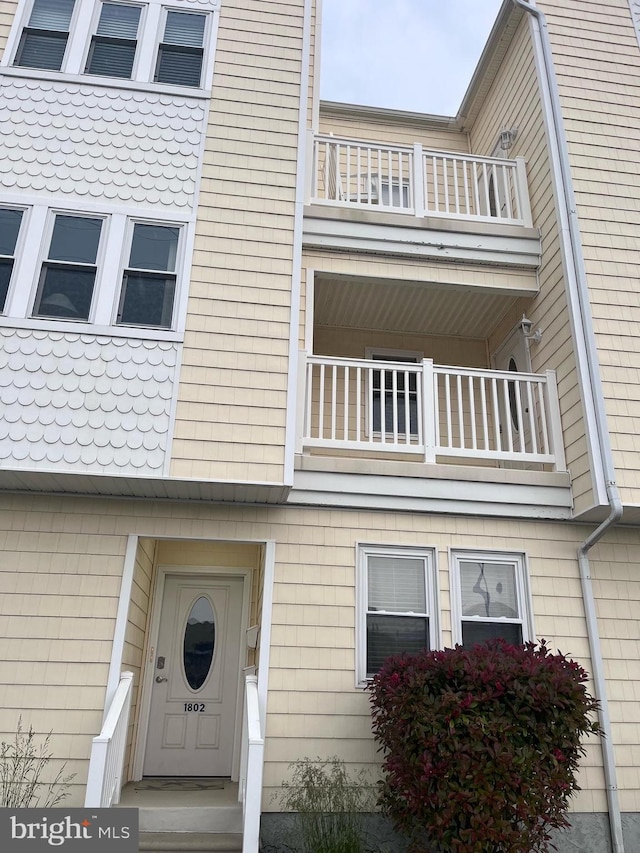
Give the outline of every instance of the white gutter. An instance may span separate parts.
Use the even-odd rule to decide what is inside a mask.
[[[511,0],[515,5],[529,13],[534,35],[534,45],[539,51],[543,108],[548,125],[551,161],[559,199],[560,237],[566,264],[570,299],[578,309],[575,328],[576,352],[579,370],[586,368],[587,386],[583,382],[585,412],[588,422],[592,413],[599,452],[595,474],[597,494],[603,494],[597,483],[599,474],[603,479],[610,510],[608,518],[587,537],[577,551],[585,612],[595,693],[600,703],[599,719],[602,730],[601,742],[613,853],[624,853],[624,847],[611,724],[606,689],[606,683],[590,569],[588,552],[622,516],[622,505],[617,487],[601,382],[595,337],[591,317],[589,295],[581,243],[575,197],[557,83],[545,16],[535,5],[535,1]]]
[[[297,420],[298,347],[300,309],[304,204],[305,198],[307,137],[311,42],[312,0],[304,0],[303,27],[297,155],[296,184],[294,215],[292,277],[287,394],[284,458],[284,486],[293,486]],[[316,29],[320,26],[317,19]]]

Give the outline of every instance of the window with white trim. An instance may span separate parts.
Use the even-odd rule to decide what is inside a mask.
[[[68,41],[75,0],[34,0],[29,19],[21,34],[20,40],[13,65],[23,67],[57,71],[61,69]]]
[[[189,229],[188,223],[138,219],[121,212],[98,212],[52,210],[43,205],[34,205],[28,209],[0,208],[0,313],[7,317],[32,321],[64,321],[106,327],[117,325],[157,331],[161,338],[175,333],[186,297],[183,281],[186,275],[185,236]],[[40,252],[31,257],[20,248],[39,245]]]
[[[176,269],[180,227],[138,222],[133,224],[127,265],[124,271],[117,320],[118,324],[171,329],[176,287]]]
[[[86,74],[117,77],[125,79],[131,78],[134,64],[138,40],[138,32],[142,8],[138,6],[119,3],[103,2],[100,9],[100,14],[95,32],[92,36],[85,69]]]
[[[18,209],[0,208],[0,313],[4,312],[5,305],[14,267],[16,248],[22,222],[24,211]]]
[[[404,652],[412,653],[438,647],[438,623],[435,602],[435,554],[433,549],[390,547],[362,545],[358,549],[358,591],[356,669],[357,682],[362,685],[377,672],[386,658]]]
[[[32,316],[88,321],[90,315],[97,270],[97,259],[104,222],[104,218],[56,213],[47,251],[41,267]]]
[[[159,0],[35,0],[22,0],[24,11],[16,20],[9,39],[7,54],[1,64],[72,75],[89,75],[105,78],[118,78],[142,84],[159,84],[163,87],[181,87],[199,89],[210,84],[216,28],[215,17],[221,0],[200,0],[198,10],[190,3],[177,0],[166,5]]]
[[[154,80],[165,84],[197,87],[201,85],[206,15],[199,13],[167,10],[162,39],[158,47],[158,52]]]
[[[533,639],[528,583],[525,558],[523,554],[513,553],[462,551],[453,551],[451,555],[452,585],[453,598],[452,609],[454,642],[469,646],[500,637],[515,646]]]

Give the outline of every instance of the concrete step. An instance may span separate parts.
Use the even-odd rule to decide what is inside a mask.
[[[119,807],[138,808],[140,832],[156,833],[219,834],[238,834],[242,832],[242,808],[238,801],[238,784],[224,779],[219,788],[207,788],[207,779],[181,780],[151,780],[161,785],[166,784],[170,788],[159,790],[145,781],[128,783],[122,790]]]
[[[237,853],[242,850],[242,835],[238,833],[182,832],[145,832],[141,831],[139,837],[139,851],[150,853]]]
[[[139,827],[141,832],[193,834],[237,834],[242,832],[242,809],[238,806],[223,806],[215,807],[180,805],[168,805],[161,807],[144,806],[139,808]]]

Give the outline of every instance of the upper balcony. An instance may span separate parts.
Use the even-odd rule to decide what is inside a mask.
[[[570,482],[565,462],[556,378],[553,370],[540,374],[439,365],[427,358],[419,362],[359,359],[301,353],[299,368],[298,451],[293,496],[298,503],[329,502],[337,506],[365,505],[432,512],[483,513],[511,516],[569,518],[571,508]]]
[[[309,140],[310,167],[305,220],[305,244],[314,247],[363,250],[408,255],[534,267],[539,264],[540,247],[538,231],[533,230],[525,163],[522,157],[514,160],[427,149],[419,142],[411,146],[389,145],[315,134]]]

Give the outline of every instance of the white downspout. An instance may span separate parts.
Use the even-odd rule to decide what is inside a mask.
[[[599,719],[603,735],[601,739],[609,819],[613,853],[624,853],[624,847],[610,715],[608,707],[604,669],[590,569],[588,552],[622,516],[622,503],[618,492],[606,418],[595,338],[591,319],[590,304],[568,153],[552,53],[545,16],[535,5],[535,0],[511,0],[514,4],[531,15],[534,37],[538,45],[542,61],[543,108],[548,122],[552,163],[557,164],[556,177],[559,197],[560,235],[567,264],[568,284],[574,295],[579,311],[576,328],[581,334],[584,349],[578,345],[576,354],[578,359],[584,357],[591,400],[585,400],[586,407],[592,404],[601,470],[593,473],[603,475],[610,511],[608,518],[587,537],[578,550],[578,559],[588,636],[595,693],[600,703]]]

